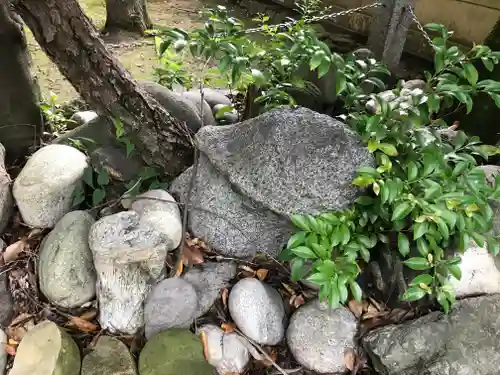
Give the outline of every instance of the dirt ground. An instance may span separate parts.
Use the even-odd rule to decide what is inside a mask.
[[[157,60],[152,38],[134,40],[126,36],[118,41],[114,40],[108,44],[113,52],[119,59],[125,68],[129,70],[136,79],[151,79],[153,70]],[[196,0],[148,0],[149,13],[154,24],[179,27],[185,29],[191,29],[201,24],[201,19],[198,14],[198,10],[209,3]],[[52,91],[60,102],[76,98],[78,95],[65,78],[61,75],[56,67],[40,48],[29,30],[27,29],[28,42],[33,61],[33,72],[36,76],[41,87],[42,93],[46,96]],[[104,26],[106,13],[104,0],[79,0],[80,4],[86,13],[92,20],[98,29]],[[223,0],[218,1],[223,4]]]

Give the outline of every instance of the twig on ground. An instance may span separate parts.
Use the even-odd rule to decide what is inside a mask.
[[[239,334],[240,336],[246,340],[265,357],[265,359],[271,363],[282,375],[288,375],[289,373],[278,365],[268,354],[260,345],[250,338],[244,334],[237,328],[235,328],[235,332]]]
[[[171,5],[171,8],[188,13],[194,14],[198,14],[200,12],[197,10],[192,10],[183,8],[173,5]]]

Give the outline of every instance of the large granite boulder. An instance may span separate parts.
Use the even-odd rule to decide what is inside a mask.
[[[194,210],[201,208],[190,219],[189,226],[195,236],[202,238],[225,254],[245,256],[253,254],[257,251],[265,251],[276,254],[293,231],[288,218],[291,214],[318,214],[326,211],[344,209],[350,206],[359,194],[359,190],[351,183],[359,166],[374,165],[373,158],[354,131],[340,121],[304,108],[293,108],[281,107],[249,120],[229,126],[206,126],[196,136],[196,142],[201,152],[200,163],[191,202]],[[172,192],[183,197],[188,190],[191,168],[173,182]]]
[[[398,325],[392,325],[377,329],[367,334],[362,341],[364,347],[371,359],[373,366],[378,373],[386,375],[491,375],[498,374],[500,367],[500,295],[494,295],[460,300],[448,315],[440,312],[435,312],[410,322]]]

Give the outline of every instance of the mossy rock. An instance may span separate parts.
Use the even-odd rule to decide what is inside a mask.
[[[24,337],[19,346],[12,370],[10,371],[10,375],[80,375],[80,355],[78,347],[69,334],[52,322],[48,321],[44,321],[29,331]]]
[[[120,340],[107,336],[101,336],[98,341],[92,352],[85,357],[82,363],[82,368],[81,375],[135,375],[137,374],[135,362],[127,347]]]
[[[171,329],[154,335],[146,344],[140,355],[139,362],[139,375],[213,375],[213,367],[204,359],[203,352],[203,345],[199,338],[188,330],[182,329]]]

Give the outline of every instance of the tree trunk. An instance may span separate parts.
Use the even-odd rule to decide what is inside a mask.
[[[106,0],[106,9],[107,13],[106,22],[103,32],[113,32],[123,30],[138,33],[142,35],[144,34],[145,30],[153,28],[147,9],[146,0]]]
[[[8,161],[27,155],[29,148],[38,144],[42,131],[42,122],[39,105],[38,91],[29,70],[30,60],[22,23],[18,16],[11,12],[7,5],[0,5],[0,44],[1,48],[0,55],[0,142],[6,147]]]
[[[92,23],[85,15],[76,0],[16,0],[15,5],[16,9],[33,33],[38,43],[87,103],[100,112],[120,119],[124,124],[125,130],[136,146],[144,160],[149,164],[155,164],[163,168],[166,174],[171,177],[177,176],[191,164],[193,151],[189,133],[185,123],[175,118],[168,113],[134,81],[130,74],[112,54],[105,47]]]

